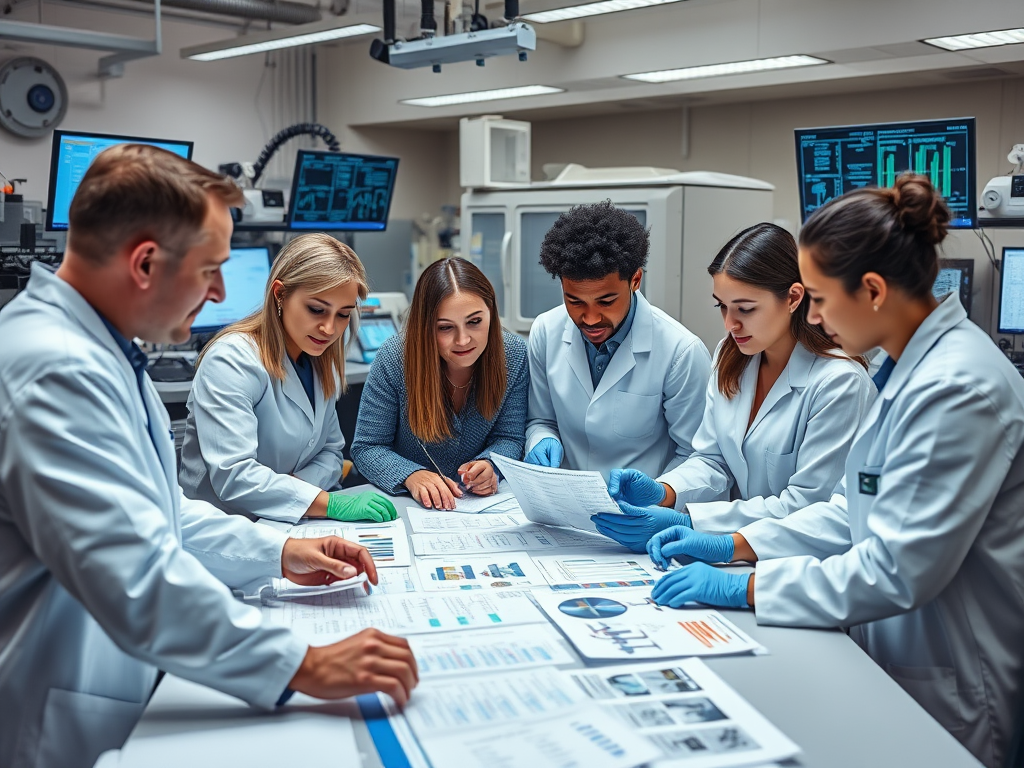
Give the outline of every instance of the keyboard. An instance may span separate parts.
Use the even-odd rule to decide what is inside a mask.
[[[189,360],[179,357],[158,357],[148,364],[147,371],[154,382],[178,382],[189,381],[194,378],[195,368]]]

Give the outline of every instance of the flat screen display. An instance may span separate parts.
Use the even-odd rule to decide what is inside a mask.
[[[849,191],[864,187],[891,187],[899,174],[910,171],[928,176],[934,186],[943,196],[952,215],[951,228],[975,228],[977,221],[975,118],[956,118],[943,120],[800,129],[795,132],[802,221],[824,204]]]
[[[69,208],[78,186],[95,157],[107,148],[120,144],[133,143],[157,146],[191,160],[194,142],[156,139],[139,137],[55,130],[53,134],[46,218],[46,229],[51,230],[67,230]]]
[[[219,303],[207,302],[193,322],[191,329],[194,334],[212,332],[245,318],[261,307],[264,301],[266,287],[270,274],[270,256],[268,247],[231,248],[230,257],[221,267],[225,289],[225,300]]]
[[[1002,334],[1024,334],[1024,248],[1007,248],[1003,249],[1001,268],[1001,278],[998,332]]]
[[[302,229],[345,231],[382,231],[386,229],[398,164],[398,158],[316,151],[300,150],[297,155],[290,200],[289,225],[291,229]]]
[[[933,295],[940,299],[952,292],[958,293],[961,304],[969,316],[971,309],[974,263],[972,259],[940,259],[939,272],[933,287]]]

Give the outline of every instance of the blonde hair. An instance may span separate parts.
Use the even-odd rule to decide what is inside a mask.
[[[312,233],[299,236],[286,245],[276,258],[267,284],[263,306],[248,317],[221,330],[206,347],[197,364],[201,362],[207,350],[222,337],[232,333],[247,334],[255,343],[262,363],[272,378],[283,381],[285,377],[286,335],[272,286],[276,280],[283,284],[278,296],[282,301],[297,290],[313,294],[321,293],[351,282],[356,282],[359,299],[365,299],[368,293],[367,277],[363,265],[352,249],[326,234]],[[345,348],[340,336],[319,357],[311,359],[327,399],[345,390],[344,366]],[[358,312],[353,312],[349,335],[354,337],[358,324]]]

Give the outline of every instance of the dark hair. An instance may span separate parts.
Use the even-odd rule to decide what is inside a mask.
[[[540,263],[548,273],[557,278],[565,277],[571,280],[594,280],[601,279],[614,272],[627,281],[646,264],[649,250],[649,233],[634,215],[612,205],[610,200],[595,204],[575,206],[559,216],[545,236],[540,249]]]
[[[824,275],[841,280],[847,292],[852,293],[859,289],[864,273],[875,272],[913,297],[919,299],[929,296],[938,272],[937,246],[946,236],[951,215],[942,198],[926,176],[908,173],[897,177],[893,188],[864,188],[852,191],[827,203],[812,214],[801,231],[800,243],[808,252]]]
[[[730,240],[719,252],[707,269],[711,276],[723,273],[735,280],[770,292],[780,300],[786,299],[793,284],[800,282],[796,242],[790,233],[775,224],[761,223],[744,230]],[[741,375],[752,358],[741,351],[732,336],[728,335],[723,342],[716,363],[719,390],[729,400],[738,393]],[[808,303],[805,299],[790,316],[790,331],[795,339],[817,356],[839,358],[844,356],[835,352],[835,345],[821,327],[807,322]],[[866,366],[864,360],[857,360]]]
[[[126,144],[112,147],[100,153],[84,175],[71,203],[69,213],[68,249],[97,264],[102,263],[122,249],[152,239],[176,258],[182,258],[197,242],[208,208],[208,196],[212,194],[229,206],[240,206],[245,202],[242,192],[228,177],[214,173],[169,151],[148,145]]]
[[[456,257],[434,262],[424,270],[416,284],[403,339],[404,374],[406,386],[410,429],[416,437],[425,442],[436,443],[450,439],[453,435],[450,422],[453,405],[441,382],[441,364],[436,335],[436,324],[440,305],[447,297],[460,292],[475,294],[483,300],[490,314],[487,345],[478,361],[473,374],[476,406],[482,416],[489,421],[495,417],[504,398],[507,382],[506,361],[501,324],[493,287],[481,270],[469,261]]]

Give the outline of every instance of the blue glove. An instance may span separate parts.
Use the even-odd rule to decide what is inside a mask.
[[[693,563],[667,574],[660,579],[652,590],[652,599],[658,604],[678,609],[688,602],[694,601],[709,605],[736,608],[748,608],[747,591],[750,574],[736,574],[727,572],[704,563]]]
[[[647,545],[652,536],[662,530],[676,526],[690,526],[690,516],[666,508],[656,507],[641,508],[621,501],[617,504],[625,514],[621,515],[603,513],[595,514],[591,518],[600,533],[612,539],[636,553],[647,552]]]
[[[616,502],[623,502],[640,507],[646,507],[658,505],[664,500],[666,493],[664,486],[641,471],[632,469],[613,469],[610,473],[608,485],[608,493]]]
[[[563,445],[555,438],[547,437],[539,441],[527,454],[524,459],[525,463],[548,467],[559,467],[562,461],[563,453]]]
[[[734,551],[734,543],[731,535],[714,535],[695,532],[689,527],[677,525],[654,535],[647,544],[647,551],[655,565],[667,571],[670,558],[676,558],[685,564],[696,560],[711,563],[732,561]]]

